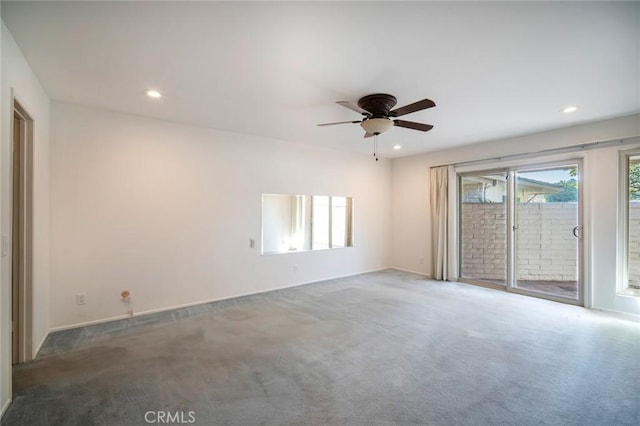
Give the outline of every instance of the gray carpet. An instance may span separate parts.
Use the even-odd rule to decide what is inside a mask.
[[[406,424],[459,425],[640,425],[640,324],[582,308],[462,284],[432,282],[408,273],[389,270],[118,322],[51,334],[39,360],[14,368],[15,399],[2,420],[2,425],[146,425],[145,417],[158,423],[157,412],[171,412],[169,420],[202,425],[383,425]]]

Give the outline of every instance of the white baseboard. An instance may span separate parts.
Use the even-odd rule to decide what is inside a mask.
[[[9,398],[3,405],[1,410],[0,411],[0,420],[8,408],[13,399]]]
[[[45,334],[38,345],[37,345],[35,350],[32,355],[32,359],[36,359],[40,351],[50,332],[50,331],[46,333]]]
[[[262,291],[242,293],[233,295],[182,304],[136,312],[131,315],[128,314],[67,325],[55,327],[50,329],[49,333],[77,328],[120,320],[157,313],[195,306],[237,298],[248,296],[261,294],[320,282],[349,277],[389,269],[395,269],[392,267],[383,267],[355,273],[339,275],[316,280],[296,283],[268,289]]]
[[[616,318],[624,321],[628,321],[638,323],[640,323],[640,315],[619,311],[598,307],[586,308],[596,312],[599,311],[606,314]]]
[[[392,269],[405,272],[406,272],[423,276],[426,278],[431,278],[430,274],[425,273],[398,267],[394,266],[393,266],[389,268]]]
[[[382,271],[389,269],[393,269],[393,267],[383,267],[381,268],[371,269],[356,273],[339,275],[319,280],[316,280],[298,283],[291,285],[284,286],[273,290],[269,290],[257,293],[253,293],[256,294],[265,293],[270,291],[279,290],[305,285],[312,284],[320,282],[333,280],[343,278],[351,277],[359,275],[364,274]]]
[[[50,333],[88,326],[93,325],[115,321],[130,318],[130,315],[126,314],[124,315],[116,316],[84,322],[61,326],[51,328],[49,332]]]

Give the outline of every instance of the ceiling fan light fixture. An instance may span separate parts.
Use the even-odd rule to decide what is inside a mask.
[[[366,132],[374,135],[383,133],[390,129],[394,125],[393,121],[387,118],[370,118],[362,121],[361,126]]]

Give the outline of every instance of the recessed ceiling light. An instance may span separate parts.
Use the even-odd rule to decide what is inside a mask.
[[[574,112],[578,109],[577,106],[569,106],[562,109],[561,112],[568,113]]]
[[[401,148],[401,146],[399,145],[394,145],[393,148],[395,150],[400,150]]]
[[[159,98],[162,96],[161,93],[156,90],[149,90],[146,92],[147,96],[148,96],[152,98]]]

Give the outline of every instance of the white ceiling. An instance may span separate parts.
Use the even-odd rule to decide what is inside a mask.
[[[350,151],[371,152],[371,139],[363,140],[363,130],[356,124],[317,128],[316,123],[359,119],[360,115],[334,103],[338,100],[356,101],[364,95],[381,92],[396,95],[399,106],[430,97],[438,107],[408,115],[402,119],[433,124],[435,129],[426,133],[395,127],[378,138],[382,156],[395,157],[577,124],[640,111],[640,2],[495,2],[275,2],[1,2],[2,17],[51,99],[191,124]],[[147,88],[158,88],[165,96],[157,101],[145,97]],[[560,108],[575,104],[581,109],[571,114],[559,113]],[[404,147],[399,152],[390,149],[396,142]]]

